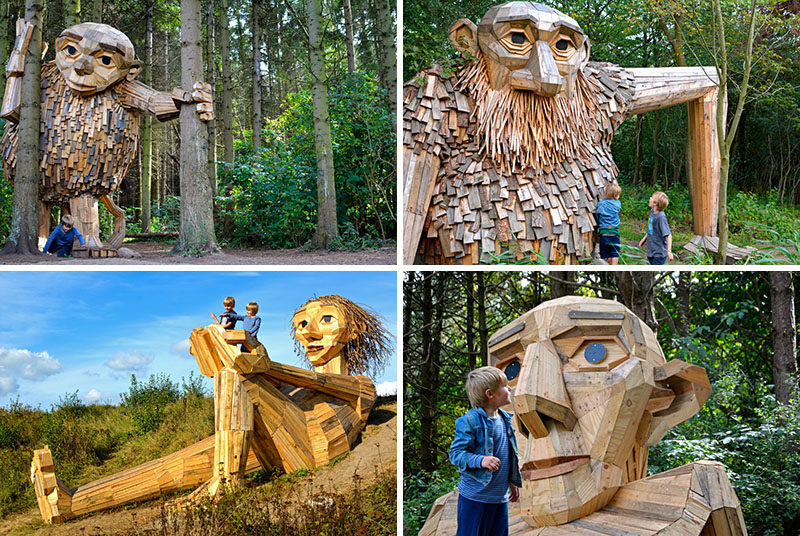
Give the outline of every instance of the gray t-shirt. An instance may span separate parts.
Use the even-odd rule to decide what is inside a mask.
[[[668,255],[667,242],[667,238],[671,233],[664,211],[655,212],[651,209],[648,225],[648,232],[646,244],[646,253],[648,257],[665,257]]]

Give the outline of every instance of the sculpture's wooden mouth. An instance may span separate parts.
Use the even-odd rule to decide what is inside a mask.
[[[526,470],[534,465],[531,461],[523,465],[521,473],[523,480],[533,481],[545,479],[566,474],[585,464],[589,463],[590,456],[586,455],[582,456],[575,456],[555,458],[541,462],[537,462],[537,464],[544,465],[553,462],[549,465],[538,469]]]

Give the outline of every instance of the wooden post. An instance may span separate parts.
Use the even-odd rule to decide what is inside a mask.
[[[691,159],[690,164],[691,169],[689,177],[692,182],[690,190],[692,195],[693,229],[695,235],[716,236],[720,165],[720,154],[716,121],[717,95],[719,89],[715,87],[700,98],[688,102],[688,129]]]
[[[70,213],[73,218],[75,228],[83,235],[86,245],[91,248],[101,248],[103,245],[99,235],[99,220],[98,199],[91,195],[84,195],[69,199],[70,209]]]

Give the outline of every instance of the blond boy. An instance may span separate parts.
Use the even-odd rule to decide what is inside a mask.
[[[672,252],[672,237],[670,228],[664,211],[669,203],[669,198],[664,192],[658,191],[651,196],[649,203],[651,210],[648,223],[648,231],[638,244],[640,248],[646,244],[646,253],[649,264],[654,265],[665,265],[667,260],[671,261],[675,258]]]

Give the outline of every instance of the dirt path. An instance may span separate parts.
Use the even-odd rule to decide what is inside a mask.
[[[368,486],[379,475],[396,470],[397,458],[397,404],[395,399],[377,406],[372,412],[360,441],[346,457],[335,464],[317,469],[293,486],[291,495],[300,499],[315,494],[323,494],[329,491],[339,494],[346,494],[354,489],[357,475],[362,487]],[[133,505],[90,515],[59,525],[44,525],[37,508],[32,510],[0,520],[0,535],[17,536],[74,536],[127,535],[133,532],[159,528],[163,501],[156,500],[138,505]]]
[[[199,257],[186,257],[170,253],[174,243],[160,242],[130,242],[123,245],[142,256],[134,258],[123,258],[119,257],[99,259],[58,258],[54,256],[40,256],[4,255],[0,256],[0,265],[107,265],[176,265],[180,264],[201,265],[397,265],[397,249],[389,247],[372,250],[344,251],[329,251],[325,250],[305,251],[301,248],[289,249],[244,249],[224,248],[222,253]]]

